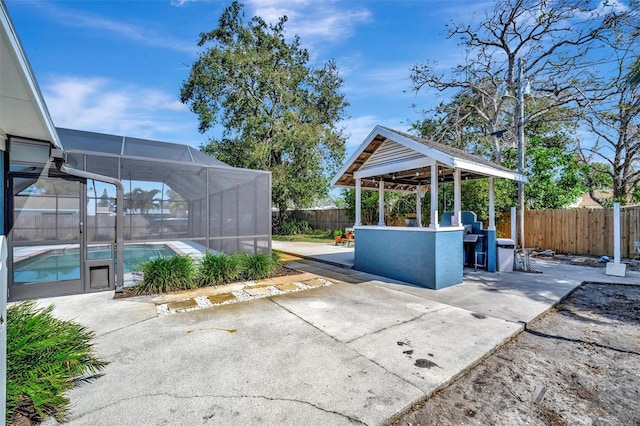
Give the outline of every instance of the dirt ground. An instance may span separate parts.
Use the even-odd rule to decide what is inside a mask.
[[[586,283],[544,316],[529,324],[526,331],[517,336],[455,382],[392,423],[396,425],[456,425],[460,424],[505,425],[527,424],[542,425],[640,425],[640,286],[632,286]]]

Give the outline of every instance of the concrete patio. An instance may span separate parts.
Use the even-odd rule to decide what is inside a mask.
[[[290,258],[288,266],[332,281],[334,285],[166,316],[157,316],[152,296],[114,300],[111,292],[42,299],[41,304],[55,304],[57,316],[78,321],[96,331],[96,350],[109,363],[102,376],[71,391],[72,411],[69,424],[105,425],[120,424],[346,424],[382,425],[419,400],[446,386],[518,332],[584,281],[640,283],[640,274],[630,273],[628,277],[611,279],[600,269],[537,261],[534,265],[542,274],[466,272],[463,284],[435,291],[308,259],[314,256],[346,257],[349,249],[317,246],[317,254],[308,251],[313,247],[288,244],[285,251],[308,257]]]

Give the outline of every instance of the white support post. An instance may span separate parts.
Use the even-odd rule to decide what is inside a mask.
[[[416,219],[417,227],[421,227],[422,225],[422,214],[421,207],[422,193],[422,189],[420,184],[419,183],[416,187]]]
[[[620,262],[620,238],[621,234],[620,229],[620,203],[616,202],[613,206],[614,231],[614,263],[619,264]]]
[[[430,228],[438,228],[438,172],[438,168],[437,164],[431,165],[431,180],[430,184],[431,200],[430,223]]]
[[[511,207],[511,238],[514,242],[517,240],[516,235],[516,220],[517,222],[516,215],[516,207]]]
[[[495,203],[494,182],[494,178],[492,175],[489,179],[489,217],[488,230],[495,230]]]
[[[356,208],[355,217],[355,221],[354,226],[359,226],[362,224],[361,221],[361,180],[360,178],[356,178],[355,199]]]
[[[385,226],[384,217],[384,179],[381,177],[379,181],[379,220],[378,225],[381,226]]]
[[[622,277],[626,277],[626,264],[620,263],[620,240],[621,236],[620,223],[620,203],[614,203],[613,210],[613,217],[614,221],[613,225],[614,253],[614,262],[608,262],[606,266],[606,275]]]
[[[454,213],[452,219],[452,226],[462,226],[461,213],[461,170],[457,168],[454,172]]]

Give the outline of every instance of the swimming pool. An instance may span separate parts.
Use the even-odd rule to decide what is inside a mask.
[[[14,264],[13,270],[14,284],[70,280],[80,280],[80,274],[79,250],[75,248],[70,249],[56,249],[37,254]],[[177,253],[165,244],[133,244],[124,246],[124,272],[131,272],[139,265],[148,260],[160,257],[172,257]],[[111,249],[105,246],[88,248],[87,260],[107,259],[111,257]]]

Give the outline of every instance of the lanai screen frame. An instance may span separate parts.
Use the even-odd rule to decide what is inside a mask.
[[[200,245],[204,248],[221,252],[266,253],[271,253],[271,172],[259,171],[232,167],[189,146],[156,141],[58,128],[58,133],[67,154],[67,163],[73,168],[116,178],[122,182],[127,192],[134,187],[129,182],[165,182],[167,187],[181,194],[188,205],[187,213],[188,227],[171,235],[131,232],[132,212],[125,211],[124,244],[137,242],[186,240]],[[99,149],[90,149],[90,143],[74,143],[72,137],[95,141]],[[163,152],[179,156],[180,160],[161,158]],[[165,210],[155,213],[159,219],[172,217]],[[148,154],[144,156],[126,154],[129,152]],[[104,167],[109,161],[113,167]]]

